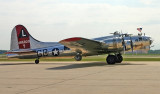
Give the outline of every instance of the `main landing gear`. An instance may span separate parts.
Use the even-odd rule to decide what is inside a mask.
[[[73,58],[77,61],[81,61],[82,59],[82,55],[78,54]]]
[[[108,55],[108,57],[106,59],[107,63],[110,64],[121,63],[123,60],[123,56],[122,58],[121,54],[117,54],[115,55]]]

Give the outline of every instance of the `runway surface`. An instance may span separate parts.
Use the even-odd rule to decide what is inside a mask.
[[[37,65],[31,62],[0,62],[0,94],[160,94],[160,62],[123,62],[122,64],[110,65],[109,65],[104,62],[41,62]]]

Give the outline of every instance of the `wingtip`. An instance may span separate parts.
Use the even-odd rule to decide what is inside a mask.
[[[66,39],[60,41],[60,43],[65,42],[71,42],[80,40],[82,39],[78,37],[75,37]]]
[[[6,52],[3,54],[12,54],[12,52]]]

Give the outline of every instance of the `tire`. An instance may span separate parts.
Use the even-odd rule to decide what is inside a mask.
[[[77,55],[73,58],[77,61],[81,61],[82,60],[82,56],[81,55]]]
[[[35,61],[35,64],[39,64],[39,60],[37,58]]]
[[[117,55],[116,63],[121,63],[123,61],[123,57],[121,55]]]
[[[110,64],[115,64],[116,62],[116,56],[112,55],[109,55],[106,59],[107,63]]]

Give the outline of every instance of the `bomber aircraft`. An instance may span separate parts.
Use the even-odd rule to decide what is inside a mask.
[[[149,47],[152,43],[153,42],[151,38],[151,37],[146,36],[142,36],[142,34],[136,35],[134,36],[130,34],[122,34],[117,32],[111,33],[114,35],[102,37],[90,39],[79,37],[75,37],[62,40],[58,42],[42,42],[37,40],[30,35],[26,28],[22,25],[18,25],[14,27],[11,34],[11,38],[10,51],[6,53],[9,58],[18,58],[22,59],[26,58],[31,59],[29,58],[34,58],[36,59],[35,62],[37,65],[39,62],[39,58],[44,57],[49,57],[68,56],[74,56],[75,60],[79,61],[82,60],[82,56],[90,56],[97,55],[108,54],[108,56],[106,58],[106,62],[109,64],[121,63],[123,60],[122,54],[123,52],[139,50],[145,49]]]

